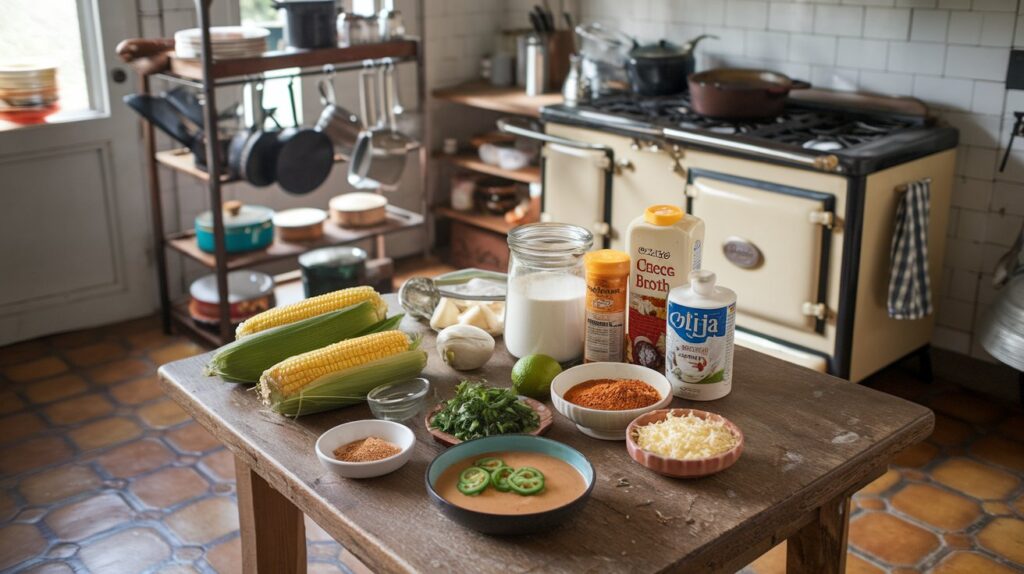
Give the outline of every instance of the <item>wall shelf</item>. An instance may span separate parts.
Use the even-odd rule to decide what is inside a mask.
[[[558,93],[545,94],[538,96],[528,96],[522,87],[497,87],[480,82],[472,82],[451,87],[438,89],[432,92],[433,97],[443,100],[480,109],[530,117],[539,118],[541,107],[559,104],[563,102],[563,96]]]
[[[465,223],[477,227],[501,234],[506,234],[516,225],[507,223],[502,216],[493,215],[474,212],[459,211],[447,206],[440,206],[435,209],[435,213],[440,216]]]
[[[258,57],[217,60],[210,62],[210,76],[205,81],[225,79],[289,68],[300,68],[357,63],[367,60],[389,58],[402,60],[416,58],[418,54],[418,43],[414,40],[396,40],[372,44],[363,44],[346,47],[324,48],[309,50],[292,49],[268,52]],[[196,81],[203,81],[201,60],[195,59],[180,59],[171,57],[170,71],[174,76]]]
[[[522,183],[540,183],[541,179],[539,166],[530,166],[517,170],[507,170],[481,161],[477,156],[465,154],[453,155],[438,154],[433,157],[441,161],[445,161],[462,168],[472,171],[505,178]]]

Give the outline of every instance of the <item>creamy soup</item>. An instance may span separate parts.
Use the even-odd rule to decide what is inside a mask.
[[[433,487],[443,498],[456,505],[470,510],[492,514],[516,515],[543,512],[563,506],[576,499],[585,492],[587,486],[581,473],[573,466],[561,460],[541,453],[504,451],[477,455],[455,463],[442,472]],[[496,457],[512,468],[532,467],[544,474],[544,489],[537,494],[525,496],[511,492],[502,492],[490,486],[479,494],[471,496],[461,493],[458,489],[459,476],[466,469],[473,466],[474,462],[486,457]]]

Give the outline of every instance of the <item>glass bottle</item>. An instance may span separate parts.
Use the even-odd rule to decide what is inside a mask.
[[[517,357],[538,353],[547,355],[563,363],[577,359],[582,355],[584,346],[586,285],[584,277],[583,256],[593,244],[593,234],[580,226],[557,223],[533,223],[514,228],[508,235],[510,254],[504,337],[506,346],[510,353]]]

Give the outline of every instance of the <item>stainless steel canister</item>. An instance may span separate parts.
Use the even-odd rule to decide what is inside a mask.
[[[532,96],[543,94],[547,90],[548,80],[547,49],[542,38],[535,36],[530,36],[527,42],[526,53],[526,94]]]

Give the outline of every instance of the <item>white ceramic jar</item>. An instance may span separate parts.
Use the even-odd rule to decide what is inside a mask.
[[[716,275],[707,269],[690,272],[690,283],[673,289],[669,295],[667,316],[666,375],[673,387],[673,394],[685,399],[696,400],[714,400],[725,396],[731,391],[733,362],[736,295],[731,289],[715,285]]]

